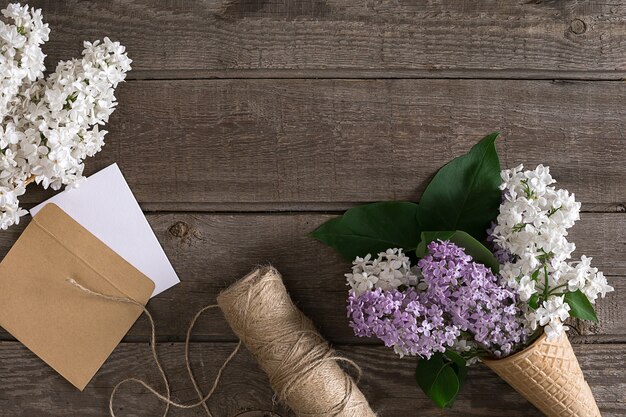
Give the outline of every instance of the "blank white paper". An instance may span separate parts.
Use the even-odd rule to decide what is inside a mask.
[[[33,208],[29,211],[33,216],[48,203],[55,203],[71,217],[155,283],[155,288],[152,297],[179,283],[180,281],[116,163],[89,177],[76,188],[66,190]]]

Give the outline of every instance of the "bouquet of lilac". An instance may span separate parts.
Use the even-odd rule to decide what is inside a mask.
[[[563,345],[561,351],[573,353],[565,334],[568,317],[597,321],[593,303],[613,290],[600,270],[591,266],[591,258],[584,256],[572,261],[575,245],[567,240],[568,231],[579,218],[580,203],[566,190],[556,189],[548,167],[541,165],[525,172],[522,166],[501,171],[495,143],[498,133],[484,138],[466,154],[445,165],[435,176],[424,192],[420,202],[381,202],[355,208],[319,227],[311,236],[335,248],[352,262],[352,272],[345,274],[349,288],[347,312],[350,326],[358,337],[376,337],[402,357],[414,355],[417,359],[416,382],[439,407],[450,407],[465,380],[468,365],[482,360],[548,415],[554,415],[551,397],[533,398],[498,369],[499,364],[542,349],[551,344]],[[568,408],[582,407],[583,415],[594,415],[597,406],[584,380],[576,380],[574,375],[564,388]],[[521,384],[528,385],[533,377],[524,378],[520,370]],[[535,367],[550,366],[541,354],[536,354],[543,362]],[[535,384],[545,386],[546,381],[540,380]]]
[[[346,274],[351,289],[348,300],[348,312],[355,335],[367,337],[376,336],[402,356],[407,355],[431,358],[433,354],[451,349],[463,355],[488,354],[497,357],[507,355],[526,341],[526,333],[520,319],[522,312],[516,305],[517,297],[514,291],[499,284],[499,279],[487,266],[476,262],[460,247],[448,241],[433,241],[428,246],[428,254],[418,262],[418,267],[411,272],[409,260],[400,249],[390,249],[371,262],[367,259],[356,258],[352,274]],[[368,289],[361,292],[364,283]],[[393,277],[390,281],[384,277]]]

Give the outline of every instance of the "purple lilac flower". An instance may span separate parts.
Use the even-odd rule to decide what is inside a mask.
[[[486,230],[487,236],[487,241],[493,254],[501,265],[507,263],[514,261],[514,257],[511,253],[501,246],[498,243],[495,238],[494,231],[497,224],[496,222],[492,222],[490,227]]]
[[[424,357],[429,357],[435,352],[444,352],[447,347],[451,347],[460,333],[459,329],[455,326],[445,322],[444,312],[439,306],[427,303],[423,293],[419,293],[413,288],[408,288],[404,291],[396,290],[386,291],[378,288],[358,296],[351,290],[348,300],[348,315],[351,319],[350,325],[357,336],[366,337],[376,336],[384,342],[386,346],[392,347],[401,355],[418,355]]]
[[[431,303],[438,305],[449,315],[452,323],[460,328],[461,332],[468,332],[481,348],[495,356],[506,356],[518,345],[525,341],[525,332],[520,320],[521,313],[516,306],[516,294],[507,287],[499,285],[499,280],[487,266],[472,261],[471,256],[467,255],[462,248],[450,242],[431,242],[428,246],[429,254],[419,261],[418,265],[428,286],[426,293]]]
[[[403,290],[384,291],[379,288],[357,296],[351,291],[348,300],[348,316],[351,320],[350,324],[357,336],[367,337],[376,336],[388,346],[392,346],[401,355],[417,355],[428,358],[435,352],[442,352],[451,347],[459,338],[463,338],[493,356],[506,356],[525,341],[526,335],[520,320],[521,312],[516,306],[516,296],[514,292],[498,284],[498,279],[489,268],[476,262],[459,247],[451,242],[433,242],[428,245],[429,254],[419,261],[418,265],[421,270],[426,288],[421,292],[410,286]]]

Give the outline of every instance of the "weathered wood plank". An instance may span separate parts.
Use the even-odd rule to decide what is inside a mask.
[[[468,150],[482,136],[497,129],[504,133],[499,145],[503,166],[549,164],[561,186],[575,193],[586,209],[623,211],[626,198],[624,132],[626,128],[626,83],[459,80],[237,80],[195,80],[187,81],[134,81],[120,87],[120,105],[107,128],[111,131],[103,152],[86,163],[89,173],[117,160],[139,201],[149,210],[280,210],[316,208],[390,199],[418,199],[429,178],[445,163]],[[23,200],[30,203],[41,201],[44,195],[33,188]]]
[[[307,233],[333,216],[320,214],[149,214],[148,218],[166,252],[182,280],[180,284],[152,300],[148,305],[157,320],[159,340],[172,341],[184,340],[188,323],[196,311],[205,305],[214,303],[218,292],[248,272],[254,265],[271,262],[282,272],[294,300],[320,327],[324,335],[336,342],[363,343],[376,343],[371,340],[353,337],[345,316],[345,300],[347,292],[343,275],[350,267],[333,250],[308,237]],[[626,306],[619,301],[626,290],[626,259],[625,254],[626,230],[622,227],[624,214],[587,213],[572,230],[571,239],[578,244],[579,252],[594,257],[594,264],[611,276],[610,281],[619,291],[598,302],[599,325],[576,325],[571,335],[581,334],[574,342],[626,342]],[[221,341],[235,339],[219,312],[214,312],[201,319],[195,332],[195,340]],[[143,317],[131,330],[126,340],[149,340],[149,326]],[[5,254],[20,233],[20,228],[13,228],[0,234],[0,254]],[[0,338],[11,339],[4,331]]]
[[[6,416],[57,416],[78,415],[82,417],[101,416],[107,413],[109,395],[114,384],[126,377],[134,376],[144,378],[160,386],[147,344],[124,343],[119,346],[84,392],[79,392],[17,342],[2,342],[0,346],[0,405]],[[384,417],[405,417],[409,415],[433,417],[442,415],[420,391],[414,381],[414,359],[400,359],[389,350],[382,347],[339,347],[341,353],[357,362],[364,370],[360,386],[374,410]],[[274,411],[284,417],[293,416],[283,406],[272,406],[272,393],[267,379],[245,348],[233,361],[224,374],[222,381],[210,403],[212,412],[217,416],[234,416],[245,411],[255,410]],[[446,416],[480,417],[493,416],[527,417],[542,416],[530,404],[482,365],[477,365],[471,369],[468,381],[451,410],[445,412]],[[604,417],[622,416],[626,399],[626,368],[623,367],[626,345],[575,346],[574,347]],[[234,347],[234,343],[196,343],[191,346],[191,355],[200,385],[207,390],[222,362]],[[163,345],[159,347],[164,366],[169,372],[175,399],[190,402],[197,398],[184,368],[182,343]],[[116,403],[119,414],[125,416],[159,415],[164,407],[142,389],[129,385],[120,390]],[[200,409],[182,412],[173,409],[171,416],[204,416]]]
[[[78,55],[82,41],[109,36],[124,43],[135,61],[136,76],[149,77],[152,71],[165,71],[163,76],[172,78],[181,69],[186,76],[238,76],[227,70],[260,70],[263,77],[271,70],[315,71],[354,70],[365,75],[367,70],[382,70],[375,74],[414,71],[415,75],[464,71],[483,78],[482,70],[507,71],[515,76],[539,76],[560,71],[585,72],[592,78],[622,78],[626,73],[626,34],[624,30],[626,8],[621,1],[587,2],[550,1],[502,2],[494,0],[468,3],[451,0],[408,2],[354,2],[349,0],[272,2],[263,0],[183,1],[148,2],[140,0],[116,1],[71,1],[31,0],[30,4],[43,8],[45,17],[52,27],[52,37],[47,47],[51,62]]]

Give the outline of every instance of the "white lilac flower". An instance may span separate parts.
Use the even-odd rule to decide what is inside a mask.
[[[9,22],[0,22],[0,228],[4,229],[19,222],[19,218],[27,212],[19,208],[18,197],[24,193],[25,186],[31,179],[47,188],[59,189],[62,185],[73,186],[81,181],[86,157],[92,156],[101,150],[107,132],[99,127],[105,124],[117,104],[114,91],[120,81],[124,80],[131,63],[123,46],[106,38],[102,41],[84,42],[83,58],[59,62],[54,72],[44,79],[44,56],[40,46],[47,40],[50,31],[47,24],[43,23],[41,11],[17,4],[10,4],[2,13]]]
[[[536,309],[537,320],[542,327],[552,321],[563,321],[569,317],[570,306],[564,302],[564,296],[555,296],[542,303],[542,306]]]
[[[562,333],[569,328],[561,323],[563,322],[556,320],[550,322],[544,327],[544,331],[546,335],[548,341],[552,340],[556,340]]]
[[[569,316],[570,306],[564,302],[564,296],[554,296],[545,301],[531,315],[531,328],[535,329],[537,324],[543,326],[548,340],[555,340],[567,327],[562,324]]]
[[[608,292],[614,291],[613,287],[609,285],[606,278],[602,272],[599,271],[594,274],[592,274],[586,284],[581,290],[588,298],[592,304],[596,302],[595,301],[599,294],[603,299]]]
[[[577,261],[570,261],[576,246],[567,240],[568,230],[579,220],[580,204],[567,190],[555,189],[553,179],[547,166],[539,165],[533,170],[523,171],[523,165],[519,166],[501,173],[503,198],[496,224],[491,233],[490,240],[496,243],[498,249],[507,253],[506,260],[500,270],[501,277],[509,286],[517,291],[521,300],[526,301],[538,292],[544,305],[535,312],[529,312],[526,316],[529,321],[528,327],[534,330],[538,325],[545,326],[545,332],[550,337],[557,337],[564,330],[560,316],[567,317],[562,306],[556,319],[554,314],[548,319],[546,307],[554,308],[562,302],[561,293],[580,290],[591,302],[613,290],[602,273],[590,264],[591,258],[583,256]]]
[[[0,226],[4,231],[8,226],[5,225],[14,221],[14,219],[20,219],[18,218],[27,213],[18,206],[18,195],[24,194],[22,189],[10,189],[0,186],[0,206],[2,206],[3,210],[0,214]]]
[[[363,258],[357,257],[353,262],[352,272],[345,275],[347,279],[347,283],[357,295],[378,287],[383,290],[392,290],[402,286],[417,285],[418,281],[417,269],[411,267],[409,258],[403,253],[402,249],[393,248],[378,254],[377,258],[372,260],[371,253]]]
[[[518,285],[516,289],[519,295],[521,301],[528,301],[531,297],[531,296],[537,292],[535,288],[535,281],[531,277],[527,276],[523,276]]]
[[[10,111],[11,103],[16,96],[23,83],[34,81],[43,75],[45,56],[39,46],[48,40],[49,30],[48,25],[43,23],[40,11],[16,4],[9,4],[6,9],[2,10],[2,14],[13,23],[7,23],[0,21],[0,117],[4,118]]]
[[[563,263],[555,273],[558,277],[558,282],[562,282],[567,284],[567,289],[572,292],[578,290],[585,294],[593,304],[600,294],[603,298],[609,292],[614,290],[613,286],[608,285],[606,278],[603,273],[596,268],[591,266],[591,262],[592,258],[587,257],[583,255],[580,261],[577,262]]]

